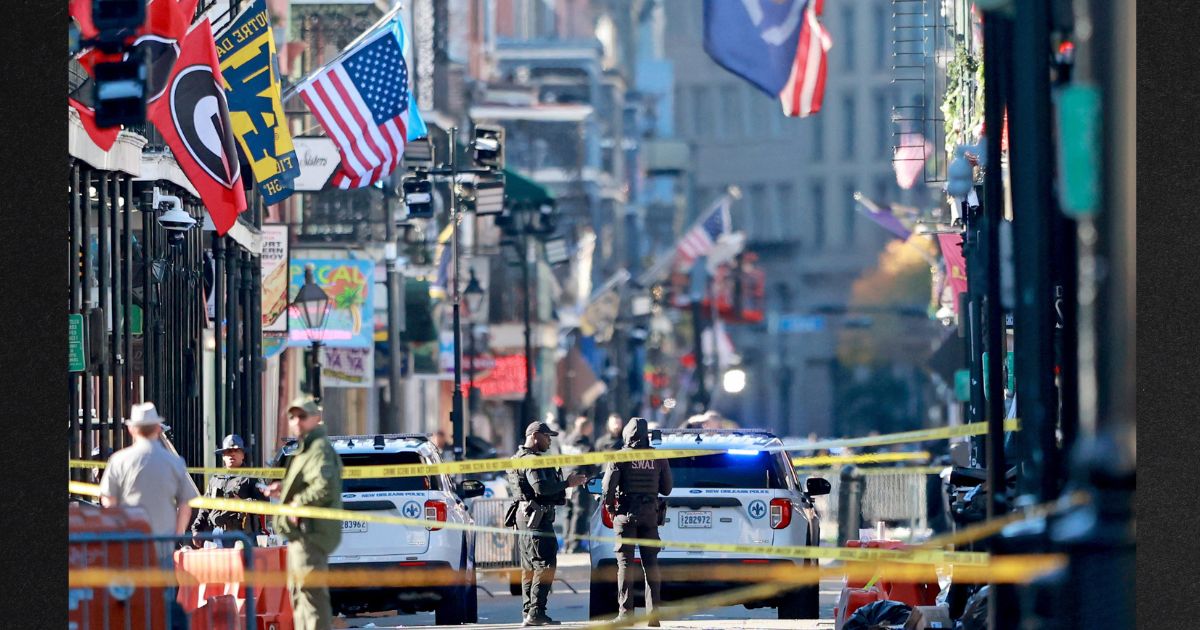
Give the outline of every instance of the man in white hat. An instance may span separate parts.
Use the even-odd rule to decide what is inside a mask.
[[[198,495],[194,485],[188,477],[184,460],[171,452],[160,443],[160,436],[166,428],[153,403],[142,403],[133,406],[130,418],[125,423],[133,441],[131,445],[113,454],[109,460],[100,483],[101,504],[105,507],[125,506],[141,508],[146,511],[153,535],[180,535],[187,531],[193,511],[187,502]]]

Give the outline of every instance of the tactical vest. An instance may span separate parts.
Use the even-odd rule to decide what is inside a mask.
[[[643,460],[639,461],[623,462],[616,464],[621,473],[617,493],[631,495],[649,495],[655,498],[658,493],[660,472],[657,460]]]

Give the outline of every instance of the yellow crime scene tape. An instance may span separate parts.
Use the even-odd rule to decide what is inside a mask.
[[[877,446],[947,439],[987,434],[988,428],[986,422],[975,422],[952,427],[946,427],[909,431],[869,437],[836,439],[785,445],[782,450],[789,451],[809,451],[833,448]],[[1017,417],[1005,420],[1004,431],[1020,431],[1020,421]]]
[[[716,565],[699,572],[693,567],[661,567],[662,579],[672,582],[711,581],[780,583],[787,589],[814,583],[818,580],[847,578],[858,582],[879,575],[883,580],[920,582],[928,580],[938,565],[909,563],[871,562],[850,564],[836,567],[761,565],[748,566]],[[267,586],[287,586],[287,570],[240,571],[232,567],[215,564],[177,571],[163,568],[136,568],[78,567],[69,570],[69,587],[105,587],[115,582],[147,587],[189,586],[204,583],[239,582]],[[464,583],[463,573],[449,568],[421,569],[331,569],[306,574],[305,584],[309,586],[348,587],[444,586]],[[966,583],[1017,583],[1026,582],[1064,566],[1065,557],[1054,554],[996,556],[983,565],[965,565],[954,569],[954,581]],[[616,576],[603,578],[611,582]]]
[[[550,455],[520,458],[499,458],[425,464],[353,466],[343,468],[342,479],[355,479],[414,477],[444,474],[448,475],[506,471],[520,469],[556,468],[623,462],[692,457],[723,453],[723,450],[677,449],[639,449],[564,455]],[[240,475],[259,478],[283,479],[285,468],[227,468],[189,467],[187,472],[199,474],[228,474],[235,472]],[[104,468],[105,462],[88,460],[69,460],[70,468]]]
[[[674,550],[708,551],[799,559],[826,559],[850,561],[880,561],[967,564],[982,564],[987,562],[987,554],[976,552],[956,552],[937,550],[923,551],[825,547],[791,546],[778,546],[751,544],[690,542],[618,537],[576,536],[580,540],[611,544],[630,544]],[[276,515],[333,520],[353,520],[414,527],[436,527],[446,529],[515,535],[537,535],[537,533],[509,528],[439,521],[435,523],[425,519],[373,514],[356,511],[311,507],[292,506],[244,500],[197,497],[188,502],[191,507],[268,515]]]
[[[805,466],[824,466],[834,464],[874,463],[882,463],[916,461],[928,462],[931,453],[924,451],[917,452],[902,452],[831,456],[796,457],[792,459],[793,465],[800,467]]]
[[[389,478],[500,472],[517,469],[560,468],[622,462],[693,457],[723,453],[725,450],[659,449],[601,452],[564,455],[550,455],[528,458],[499,458],[427,464],[352,466],[343,469],[343,479]],[[817,450],[834,447],[873,446],[945,439],[987,433],[986,423],[974,423],[959,426],[905,432],[871,437],[821,441],[769,449],[791,451]],[[823,456],[793,459],[807,466],[838,463],[914,461],[923,457],[928,460],[928,453],[880,453],[842,456]],[[267,479],[283,479],[284,468],[266,467],[236,468],[238,475]],[[228,474],[233,470],[221,467],[188,467],[188,473],[208,475]],[[69,468],[80,469],[105,468],[104,461],[71,459]],[[1010,419],[1005,422],[1005,430],[1019,430],[1019,419]]]
[[[612,544],[627,543],[669,549],[749,554],[798,559],[826,559],[861,562],[866,561],[891,561],[896,562],[977,565],[986,563],[989,554],[978,552],[950,552],[930,548],[965,544],[994,535],[1010,524],[1030,518],[1039,518],[1070,506],[1082,504],[1088,500],[1086,493],[1077,493],[1062,500],[1036,506],[1019,513],[1011,514],[969,527],[954,533],[932,538],[921,546],[906,550],[858,548],[783,546],[725,543],[709,543],[614,537],[580,536],[581,540]],[[429,527],[432,523],[426,520],[326,508],[290,506],[261,502],[203,497],[197,497],[188,504],[192,507],[269,515],[278,515],[335,520],[354,520],[414,527]],[[535,535],[527,531],[490,526],[448,522],[437,522],[438,528],[512,535]],[[70,481],[71,493],[99,496],[98,485]]]
[[[100,496],[100,490],[99,485],[73,481],[70,481],[68,489],[70,494],[96,497]]]

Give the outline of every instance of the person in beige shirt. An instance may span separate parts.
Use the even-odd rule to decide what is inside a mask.
[[[131,445],[114,453],[109,460],[100,482],[101,505],[106,508],[120,506],[141,508],[146,512],[153,535],[180,535],[187,531],[193,511],[188,502],[199,494],[188,476],[184,460],[161,444],[160,437],[164,430],[163,421],[152,402],[133,405],[130,418],[125,423],[133,441]]]

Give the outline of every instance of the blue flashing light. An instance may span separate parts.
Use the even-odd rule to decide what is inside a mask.
[[[730,455],[747,456],[755,456],[760,454],[760,451],[756,450],[736,449],[730,449],[726,452]]]

